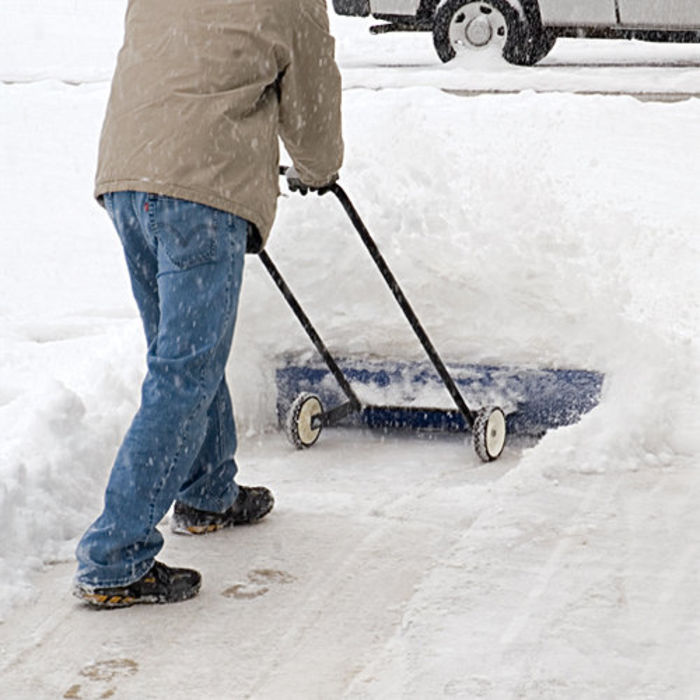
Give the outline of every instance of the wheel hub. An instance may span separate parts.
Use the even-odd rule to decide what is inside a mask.
[[[480,15],[469,22],[466,28],[465,36],[468,42],[475,47],[482,47],[488,44],[494,34],[490,23],[486,16]]]
[[[455,51],[460,52],[467,50],[481,49],[491,46],[497,46],[502,49],[507,39],[508,28],[503,14],[490,4],[485,2],[467,2],[454,13],[449,26],[449,40]]]

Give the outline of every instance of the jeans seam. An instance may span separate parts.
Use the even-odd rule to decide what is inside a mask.
[[[233,281],[235,248],[232,231],[228,231],[229,243],[229,263],[227,270],[226,285],[225,289],[226,307],[222,328],[230,327],[233,307],[231,291]],[[149,505],[148,532],[152,531],[156,527],[155,516],[155,508],[156,502],[167,481],[171,476],[181,457],[181,448],[177,449],[171,461],[167,471],[154,491],[154,496]],[[186,444],[188,433],[195,416],[207,401],[206,393],[202,391],[200,399],[183,424],[181,444]],[[201,363],[198,387],[203,390],[205,382],[205,364]],[[225,375],[225,361],[224,363],[224,377]]]
[[[169,467],[154,490],[154,495],[149,504],[148,535],[158,525],[155,521],[155,505],[166,484],[179,462],[181,457],[182,451],[179,446],[170,462]],[[206,394],[200,391],[200,399],[185,420],[183,424],[182,433],[180,436],[182,444],[186,444],[190,428],[193,422],[195,415],[200,411],[202,406],[206,401]],[[204,386],[204,376],[205,372],[204,365],[201,366],[198,385],[201,390]]]

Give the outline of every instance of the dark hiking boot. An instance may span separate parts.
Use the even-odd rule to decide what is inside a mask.
[[[270,490],[264,487],[251,487],[239,486],[239,492],[236,500],[232,506],[222,513],[199,510],[180,502],[175,503],[171,524],[172,531],[178,534],[205,534],[236,525],[249,524],[260,520],[271,511],[274,505],[274,498]]]
[[[157,604],[177,602],[194,597],[200,589],[201,577],[196,570],[181,568],[172,568],[156,561],[151,569],[145,575],[135,582],[122,586],[94,588],[78,583],[74,590],[74,595],[91,606],[104,609],[126,607],[136,604]]]

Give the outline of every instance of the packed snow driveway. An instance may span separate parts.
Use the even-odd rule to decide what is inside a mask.
[[[246,440],[240,455],[248,482],[264,481],[274,487],[279,507],[262,523],[202,537],[168,536],[162,558],[169,563],[197,566],[204,574],[203,590],[195,600],[166,607],[148,606],[116,611],[92,611],[69,597],[73,561],[51,564],[37,581],[41,593],[30,605],[18,607],[0,628],[3,693],[8,698],[234,698],[278,699],[476,697],[564,697],[687,698],[700,685],[700,673],[694,659],[698,651],[697,585],[700,574],[700,475],[689,465],[597,474],[575,474],[562,465],[541,476],[535,454],[511,448],[501,461],[483,466],[460,439],[420,440],[406,436],[389,438],[339,430],[310,452],[292,453],[280,436],[267,438],[264,445]]]
[[[449,553],[488,501],[492,483],[517,462],[514,451],[499,463],[483,466],[461,438],[436,441],[394,438],[384,440],[373,434],[341,431],[330,434],[311,452],[295,453],[280,436],[268,436],[263,447],[247,442],[240,457],[246,483],[261,481],[273,487],[279,505],[262,523],[203,537],[179,537],[168,533],[162,560],[175,564],[196,566],[204,575],[203,589],[197,599],[168,608],[146,607],[100,613],[84,607],[68,595],[74,562],[52,563],[40,578],[41,594],[33,604],[18,609],[0,628],[3,694],[10,698],[97,697],[143,698],[320,698],[341,697],[401,627],[402,616],[423,579],[437,563],[449,561]]]

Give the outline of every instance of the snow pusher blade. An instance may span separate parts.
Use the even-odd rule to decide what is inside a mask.
[[[426,353],[431,364],[403,363],[381,363],[374,365],[366,360],[346,359],[339,363],[331,354],[265,250],[259,253],[260,259],[322,358],[325,366],[288,362],[277,371],[278,407],[291,442],[298,448],[307,448],[316,443],[322,428],[340,423],[363,423],[371,427],[471,431],[475,452],[484,462],[493,461],[501,455],[509,431],[540,435],[547,427],[569,424],[597,402],[603,378],[599,374],[574,371],[534,370],[530,372],[474,365],[452,366],[459,374],[456,382],[436,350],[365,225],[343,188],[336,183],[326,188],[338,199]],[[412,402],[408,405],[396,405],[365,403],[358,396],[349,381],[364,383],[375,388],[390,385],[395,381],[404,388],[411,385],[426,387],[430,383],[443,385],[456,408],[423,407]],[[481,408],[473,411],[466,403],[459,386],[480,402]],[[545,396],[557,397],[557,409],[543,402]],[[571,392],[571,386],[586,386],[586,392]],[[402,393],[402,404],[406,403],[405,389]],[[282,167],[279,174],[284,174],[288,168]],[[330,374],[336,382],[328,381]]]
[[[548,430],[572,424],[598,404],[604,377],[599,372],[577,369],[543,369],[527,367],[450,363],[449,370],[460,390],[473,405],[500,405],[505,414],[508,435],[540,437]],[[439,378],[428,362],[407,362],[359,357],[345,357],[337,360],[344,375],[357,391],[372,401],[347,417],[343,424],[388,430],[405,429],[429,432],[468,432],[470,428],[459,410],[434,407],[442,402],[444,392]],[[322,362],[287,355],[280,358],[281,366],[276,370],[277,404],[278,416],[283,420],[295,398],[302,393],[317,395],[323,406],[338,405],[345,397]]]

